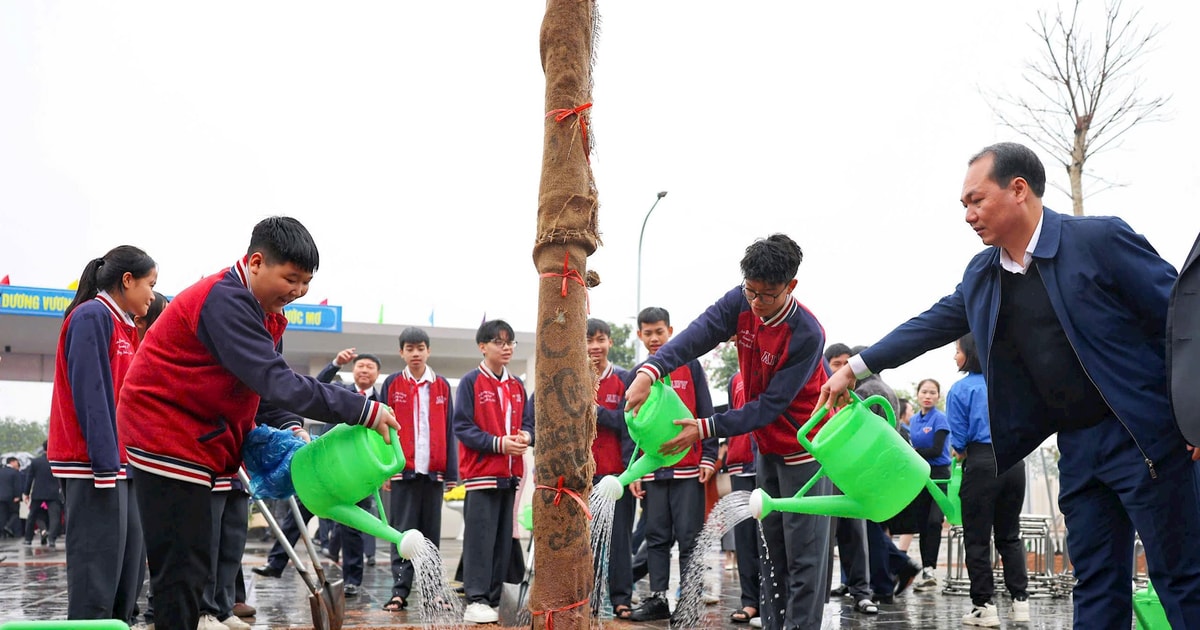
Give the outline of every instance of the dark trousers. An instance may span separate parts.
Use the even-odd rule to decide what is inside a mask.
[[[894,576],[903,568],[913,562],[907,554],[896,547],[890,536],[886,533],[883,525],[872,521],[865,521],[868,546],[871,590],[876,597],[893,595],[895,588]]]
[[[25,541],[31,542],[37,529],[36,521],[40,518],[46,521],[47,537],[52,542],[56,542],[59,535],[63,511],[63,503],[57,499],[31,499],[29,512],[26,520]]]
[[[20,535],[20,521],[19,517],[20,509],[20,497],[6,499],[0,499],[0,536],[5,535],[13,537]]]
[[[418,475],[414,479],[391,482],[389,523],[392,528],[402,532],[412,529],[418,530],[436,546],[440,546],[440,540],[444,483],[425,475]],[[390,544],[391,569],[393,580],[392,595],[408,599],[414,581],[414,568],[411,561],[401,557],[395,544]]]
[[[208,487],[139,471],[134,488],[139,508],[145,540],[155,612],[155,627],[159,630],[195,630],[199,622],[201,601],[204,590],[210,579],[212,535],[212,490]]]
[[[758,524],[752,519],[747,519],[734,526],[733,532],[742,607],[751,607],[757,611],[760,607],[760,580],[761,570],[759,550]],[[755,475],[741,476],[730,476],[731,491],[753,491],[757,485]]]
[[[765,580],[761,601],[768,603],[761,612],[764,628],[808,629],[821,627],[823,609],[829,593],[828,554],[830,524],[827,516],[773,512],[760,521],[767,548],[761,550],[765,573],[776,577],[772,580]],[[760,453],[756,467],[758,485],[771,497],[790,497],[796,494],[821,466],[815,462],[787,466],[781,456]],[[832,486],[827,478],[822,478],[808,491],[808,496],[824,496],[832,493]]]
[[[114,488],[96,489],[92,479],[65,479],[64,483],[67,511],[74,516],[66,534],[67,583],[68,587],[68,620],[115,619],[132,624],[144,575],[142,571],[143,543],[142,529],[131,480],[118,480]]]
[[[480,489],[467,491],[463,510],[465,527],[462,556],[463,560],[463,585],[467,603],[482,603],[494,607],[499,605],[503,585],[512,558],[514,545],[512,535],[515,493],[515,489]]]
[[[989,443],[969,443],[966,448],[960,497],[962,503],[965,562],[970,582],[970,593],[973,604],[979,606],[992,602],[994,587],[990,542],[994,535],[996,549],[1002,559],[1005,583],[1012,597],[1025,596],[1028,584],[1025,549],[1020,540],[1020,514],[1025,494],[1025,467],[1023,461],[998,476],[994,452]]]
[[[1060,505],[1068,528],[1067,542],[1077,581],[1073,591],[1074,627],[1087,629],[1128,628],[1132,617],[1131,589],[1134,531],[1140,535],[1144,548],[1149,574],[1173,628],[1200,628],[1200,545],[1195,544],[1200,528],[1197,468],[1177,431],[1169,432],[1143,452],[1117,418],[1110,417],[1092,428],[1059,432]]]
[[[633,584],[631,538],[636,500],[627,490],[614,505],[614,510],[608,562],[608,579],[609,599],[613,607],[631,605]],[[602,476],[595,476],[593,482],[598,483]],[[594,569],[598,574],[600,567],[594,565]],[[594,563],[598,564],[600,558],[595,558]]]
[[[917,517],[921,559],[924,568],[932,568],[936,567],[941,543],[944,515],[939,505],[935,502],[927,489],[922,489],[914,501],[916,505],[915,509]],[[931,466],[931,479],[948,479],[950,475],[950,466]]]
[[[343,577],[346,584],[361,585],[363,574],[365,540],[369,539],[374,543],[374,537],[366,534],[345,524],[339,523],[335,526],[336,536],[341,540],[341,554]],[[373,497],[366,497],[355,505],[373,515],[375,514]]]
[[[212,510],[211,521],[213,538],[211,548],[211,573],[213,577],[206,586],[201,601],[201,611],[221,619],[231,616],[233,605],[237,602],[235,582],[240,579],[240,569],[247,536],[248,508],[248,496],[239,491],[212,492]]]
[[[678,563],[681,580],[691,559],[697,537],[703,526],[705,501],[704,486],[693,479],[668,479],[643,482],[646,519],[645,539],[647,550],[647,565],[651,592],[664,592],[669,590],[671,545],[677,541],[679,549]]]
[[[313,514],[297,498],[297,503],[305,522],[298,524],[294,517],[287,501],[279,501],[276,516],[279,525],[289,544],[294,548],[301,536],[300,527],[307,527],[307,522],[312,519]],[[284,569],[289,562],[289,558],[281,543],[277,540],[268,553],[268,566],[280,570]]]
[[[865,521],[861,519],[839,518],[831,518],[833,534],[837,543],[842,582],[856,602],[871,598],[871,590],[868,580],[868,548]],[[835,485],[833,489],[834,494],[843,494]],[[829,553],[833,553],[831,544]]]

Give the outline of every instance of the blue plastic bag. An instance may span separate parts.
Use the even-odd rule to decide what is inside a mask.
[[[285,499],[294,495],[295,491],[290,474],[291,460],[296,451],[307,443],[290,430],[281,430],[262,425],[252,430],[247,436],[243,445],[243,459],[251,481],[250,493],[257,499]]]

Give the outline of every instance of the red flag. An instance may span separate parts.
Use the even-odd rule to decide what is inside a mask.
[[[328,305],[328,299],[324,299],[320,301],[319,304],[320,305],[325,306],[323,305]]]
[[[0,278],[0,285],[10,285],[10,275],[6,275],[2,278]]]

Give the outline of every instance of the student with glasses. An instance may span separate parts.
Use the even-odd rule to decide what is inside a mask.
[[[514,505],[517,487],[523,474],[523,455],[532,442],[534,416],[532,406],[526,404],[526,392],[521,380],[509,372],[507,367],[516,344],[512,327],[501,319],[483,322],[477,331],[476,340],[483,359],[480,365],[460,379],[453,407],[454,432],[459,441],[460,476],[467,491],[463,511],[465,526],[463,545],[463,586],[467,602],[464,623],[495,623],[504,579],[510,561]]]

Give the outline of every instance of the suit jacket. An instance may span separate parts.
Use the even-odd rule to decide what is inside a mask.
[[[315,378],[319,381],[325,383],[330,383],[356,393],[360,392],[354,383],[338,382],[335,383],[333,379],[337,374],[340,368],[331,362],[331,363],[321,370]],[[369,400],[383,403],[385,402],[380,394],[378,385],[372,385],[371,391],[366,395]]]
[[[28,494],[33,502],[51,500],[62,501],[59,480],[53,476],[47,457],[43,455],[33,459],[28,470],[28,477],[24,494]]]
[[[1200,372],[1200,236],[1198,236],[1171,292],[1167,320],[1167,363],[1172,411],[1183,435],[1190,445],[1200,445],[1200,387],[1196,387],[1196,379]]]
[[[21,480],[22,476],[19,471],[6,465],[0,465],[0,502],[12,502],[13,498],[18,498],[22,496]],[[4,526],[1,522],[0,526]]]

